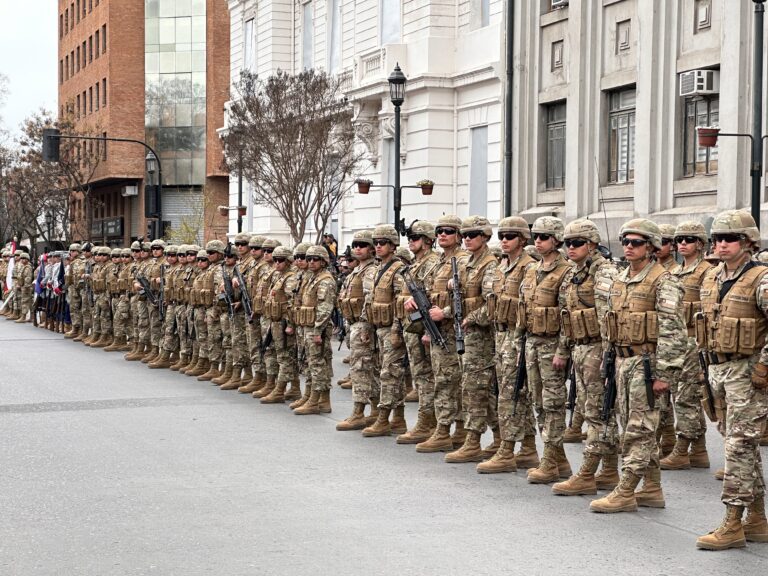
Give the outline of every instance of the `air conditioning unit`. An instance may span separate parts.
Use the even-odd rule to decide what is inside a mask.
[[[561,8],[566,7],[569,5],[569,0],[551,0],[551,8],[553,9],[557,9]]]
[[[121,196],[126,197],[131,197],[138,196],[138,185],[128,185],[122,187],[121,192]]]
[[[684,97],[689,96],[715,94],[719,94],[719,70],[692,70],[680,74],[680,84],[679,95]]]

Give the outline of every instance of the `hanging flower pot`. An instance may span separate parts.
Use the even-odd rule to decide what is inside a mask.
[[[217,208],[220,215],[225,217],[228,216],[229,212],[229,208],[226,206],[221,206],[221,205]]]
[[[698,127],[697,129],[699,145],[703,147],[713,147],[717,145],[718,137],[720,130],[719,128],[709,127]]]
[[[432,195],[434,186],[434,182],[425,178],[424,180],[417,182],[417,186],[421,187],[422,195]]]
[[[359,195],[360,194],[367,194],[369,193],[372,182],[371,180],[363,179],[357,179],[356,182]]]
[[[247,212],[247,207],[242,205],[237,207],[239,217],[240,216],[245,216]]]

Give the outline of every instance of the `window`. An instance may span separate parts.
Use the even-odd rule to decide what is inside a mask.
[[[80,20],[80,0],[76,0],[76,4],[77,8],[76,14],[77,22],[81,21]]]
[[[566,136],[566,102],[547,105],[547,130],[546,189],[559,189],[565,187]]]
[[[89,54],[88,62],[92,64],[93,58],[93,36],[90,36],[88,42],[88,56]]]
[[[100,84],[97,82],[95,85],[95,110],[98,111],[100,107]]]
[[[486,214],[488,209],[487,202],[488,167],[488,126],[480,126],[471,129],[470,146],[471,144],[470,157],[469,205],[469,214]]]
[[[94,35],[95,39],[95,57],[99,59],[100,51],[100,34],[99,30],[97,30]]]
[[[479,4],[480,12],[480,27],[485,27],[489,26],[490,22],[490,0],[480,0]]]
[[[305,70],[313,67],[313,52],[314,48],[313,43],[314,37],[313,6],[311,1],[306,3],[302,7],[302,65]]]
[[[93,8],[93,0],[89,0],[88,3],[88,11],[89,13],[92,12]]]
[[[77,106],[77,112],[76,116],[79,120],[80,117],[81,105],[81,98],[79,94],[78,94],[76,98]]]
[[[65,33],[66,35],[69,31],[69,8],[65,9],[64,18],[64,27]]]
[[[699,175],[705,175],[718,174],[718,147],[708,148],[699,146],[696,130],[696,126],[719,126],[719,97],[715,96],[710,98],[694,97],[685,99],[683,167],[683,176],[688,177]]]
[[[328,37],[328,71],[333,74],[339,72],[341,65],[341,42],[340,19],[341,15],[340,10],[340,0],[329,0],[328,5],[329,14]]]
[[[65,58],[64,62],[65,76],[66,81],[69,77],[69,55],[66,55]]]
[[[83,20],[87,15],[86,6],[86,0],[82,0],[82,16]]]
[[[64,33],[64,18],[62,13],[59,17],[59,36],[60,40],[63,37]]]
[[[89,109],[89,113],[93,113],[93,87],[89,87],[88,93]]]
[[[59,85],[63,84],[64,78],[64,65],[63,60],[59,60]]]
[[[380,45],[396,43],[400,43],[400,4],[399,0],[380,0]]]
[[[107,141],[106,140],[104,141],[102,150],[103,154],[102,159],[107,161]],[[103,132],[102,135],[105,140],[107,138],[107,132]]]
[[[73,49],[70,54],[70,77],[75,75],[75,53]]]
[[[244,43],[243,66],[244,70],[255,71],[256,42],[255,19],[251,18],[244,23]]]
[[[105,107],[107,106],[107,82],[106,78],[102,78],[102,106]]]
[[[87,113],[87,92],[84,90],[82,93],[82,114],[84,117]]]
[[[102,53],[106,53],[107,51],[107,29],[106,24],[104,24],[101,29],[102,33]]]
[[[635,88],[628,90],[610,93],[609,132],[609,183],[615,183],[634,182],[635,112],[635,101],[636,93]]]
[[[76,54],[77,56],[76,61],[77,59],[76,65],[77,63],[76,70],[77,71],[79,72],[80,68],[80,47],[78,46],[76,50]]]
[[[82,43],[82,67],[85,68],[87,63],[86,56],[87,58],[86,49],[87,45],[87,41],[84,40]]]

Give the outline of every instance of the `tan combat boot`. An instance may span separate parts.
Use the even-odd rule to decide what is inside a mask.
[[[90,347],[93,343],[97,342],[101,337],[101,334],[98,334],[94,332],[92,332],[89,336],[82,341],[83,344]]]
[[[630,471],[626,470],[622,475],[620,482],[614,490],[609,494],[602,498],[594,500],[590,503],[590,510],[599,513],[613,513],[637,511],[637,502],[635,496],[635,489],[639,483],[641,478]]]
[[[457,463],[480,462],[484,459],[483,452],[480,443],[481,433],[468,429],[465,441],[461,448],[445,455],[444,460],[447,463]]]
[[[266,374],[260,373],[255,373],[249,382],[245,383],[238,388],[238,392],[242,394],[252,394],[257,391],[261,389],[266,383]]]
[[[595,476],[595,482],[598,490],[613,490],[618,484],[620,479],[618,472],[618,453],[613,453],[602,456],[602,468]]]
[[[160,353],[159,346],[151,346],[149,354],[143,357],[141,361],[143,363],[148,364],[152,362],[159,357]]]
[[[705,434],[702,433],[699,437],[691,443],[689,458],[691,467],[696,468],[710,468],[710,462],[706,446],[706,441]]]
[[[157,358],[151,362],[147,364],[150,369],[165,369],[171,366],[170,352],[166,350],[162,350]]]
[[[98,341],[91,345],[91,347],[98,348],[104,348],[110,345],[113,341],[113,337],[109,334],[104,333]]]
[[[657,508],[665,508],[665,500],[661,485],[661,478],[660,469],[655,467],[649,467],[646,471],[641,489],[635,492],[635,496],[637,505],[642,507]]]
[[[493,438],[493,442],[489,445],[483,448],[483,455],[485,459],[489,459],[495,454],[499,447],[501,442],[500,431],[499,427],[497,426],[492,428]]]
[[[713,475],[715,479],[719,481],[723,481],[724,479],[725,473],[725,469],[723,468],[719,468],[721,469],[716,470],[714,474]]]
[[[327,390],[322,391],[318,402],[318,406],[321,413],[331,413],[332,409],[330,397],[330,389],[325,389]]]
[[[669,423],[658,429],[657,437],[659,442],[660,455],[663,459],[671,453],[676,443],[676,433],[673,423]]]
[[[138,361],[141,357],[140,352],[141,348],[138,343],[134,343],[132,349],[128,353],[123,356],[126,361]]]
[[[726,505],[726,514],[720,526],[713,531],[697,539],[697,548],[716,551],[734,548],[742,548],[746,546],[746,538],[741,519],[742,517],[744,508],[742,506]]]
[[[379,413],[378,405],[381,398],[377,396],[370,399],[370,403],[371,407],[370,415],[366,417],[366,426],[371,426],[377,421]]]
[[[197,377],[201,375],[206,373],[210,368],[210,363],[208,359],[199,357],[197,363],[193,366],[185,370],[185,375],[191,377]]]
[[[176,362],[170,366],[170,370],[180,372],[183,367],[187,366],[190,362],[190,358],[188,354],[180,354]]]
[[[263,398],[269,395],[275,387],[275,375],[266,375],[266,380],[264,386],[251,394],[255,398]]]
[[[121,336],[116,336],[118,337],[114,337],[112,343],[102,349],[106,352],[110,352],[117,351],[120,349],[122,338]]]
[[[336,431],[346,431],[361,430],[366,427],[364,413],[366,404],[361,402],[355,402],[353,406],[353,411],[351,415],[344,420],[338,423],[336,427]]]
[[[573,417],[572,425],[565,430],[563,437],[563,443],[582,443],[582,428],[584,420],[584,416],[580,412],[576,412]]]
[[[249,364],[243,367],[241,380],[240,387],[249,385],[252,381],[254,375],[252,370],[252,366]],[[239,387],[238,390],[239,392]]]
[[[391,425],[389,421],[389,417],[391,412],[391,408],[379,408],[377,420],[371,425],[362,430],[362,436],[367,437],[372,437],[389,436],[391,433]]]
[[[514,452],[514,441],[506,441],[502,440],[498,449],[491,459],[484,462],[479,463],[476,468],[477,472],[483,474],[489,474],[509,472],[514,472],[518,469]]]
[[[71,330],[63,335],[68,339],[73,339],[79,336],[81,332],[81,330],[79,326],[73,326]]]
[[[435,431],[429,439],[416,445],[416,451],[420,453],[449,452],[454,450],[450,434],[450,425],[438,424]]]
[[[570,478],[572,475],[572,470],[569,462],[567,459],[563,446],[562,445],[555,449],[556,461],[558,468],[559,478]]]
[[[296,400],[302,397],[302,393],[300,384],[300,380],[297,375],[292,381],[290,386],[286,392],[285,397],[286,401]]]
[[[341,378],[337,381],[337,385],[342,389],[351,389],[352,387],[351,377],[348,373],[347,375]]]
[[[197,377],[197,381],[210,381],[221,376],[221,372],[219,370],[219,362],[209,361],[208,364],[209,367],[207,371]]]
[[[689,439],[679,436],[676,441],[675,445],[670,454],[660,460],[661,469],[666,470],[681,470],[690,469],[691,463],[689,456],[689,447],[691,443]]]
[[[467,431],[464,426],[464,422],[461,420],[456,420],[455,425],[454,432],[451,438],[455,449],[459,449],[464,444],[467,435]]]
[[[557,450],[555,446],[545,442],[544,453],[538,467],[534,468],[528,470],[527,481],[533,484],[548,484],[557,481],[560,476],[558,471],[557,456]]]
[[[278,403],[283,404],[285,401],[285,397],[284,395],[287,384],[288,383],[284,381],[276,384],[272,391],[265,397],[261,398],[260,403],[265,404],[276,404]]]
[[[81,329],[77,335],[73,338],[73,342],[83,342],[86,338],[86,333],[85,331]]]
[[[250,381],[251,380],[245,381],[242,377],[242,372],[243,368],[240,366],[233,366],[233,370],[231,376],[225,383],[220,386],[220,389],[225,391],[232,390],[236,390],[242,385]]]
[[[341,361],[345,364],[350,364],[351,359],[351,355],[348,355]]]
[[[570,477],[568,480],[554,484],[552,488],[552,492],[557,495],[571,496],[578,495],[593,495],[597,493],[597,487],[595,479],[595,472],[597,471],[600,461],[600,456],[589,453],[585,453],[582,465],[578,473]]]
[[[768,446],[768,423],[764,428],[762,436],[760,440],[760,446]]]
[[[747,541],[764,543],[768,542],[768,522],[766,519],[764,495],[756,496],[753,501],[747,509],[747,516],[743,523],[743,530]]]
[[[407,425],[404,414],[404,406],[396,406],[392,413],[392,417],[390,425],[392,433],[397,434],[403,434],[407,432]]]
[[[433,413],[418,412],[416,425],[410,430],[405,433],[398,436],[396,442],[399,444],[417,444],[426,441],[433,433],[436,426],[436,420]]]
[[[212,385],[220,386],[228,381],[232,377],[233,369],[233,365],[231,360],[226,360],[224,372],[220,376],[216,378],[212,378],[211,381]]]
[[[308,381],[305,385],[305,389],[303,395],[298,399],[291,403],[288,407],[294,410],[302,406],[308,401],[311,394],[311,385]]]
[[[320,413],[319,403],[321,392],[313,389],[311,392],[309,397],[303,405],[294,410],[294,415],[316,415]]]
[[[540,462],[535,441],[535,435],[525,435],[521,444],[519,452],[515,454],[517,466],[521,469],[535,468],[539,466]]]

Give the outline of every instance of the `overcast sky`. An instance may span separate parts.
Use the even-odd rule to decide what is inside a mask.
[[[54,112],[57,107],[57,0],[0,0],[0,71],[9,78],[9,93],[4,107],[0,111],[5,127],[15,136],[18,132],[18,126],[25,118],[42,107]]]

